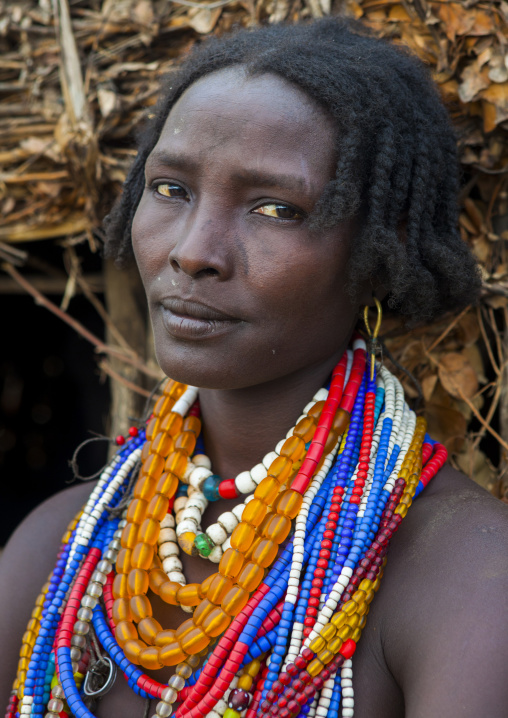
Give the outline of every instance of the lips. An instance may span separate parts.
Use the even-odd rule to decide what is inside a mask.
[[[164,324],[169,334],[177,338],[188,339],[196,339],[210,337],[231,329],[242,320],[200,302],[171,297],[167,297],[161,301]]]

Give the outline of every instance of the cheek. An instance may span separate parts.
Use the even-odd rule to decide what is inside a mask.
[[[288,251],[277,257],[275,252],[267,263],[266,257],[258,264],[251,261],[252,274],[256,276],[259,295],[264,305],[265,317],[270,318],[285,315],[287,321],[292,324],[300,324],[313,320],[320,320],[330,313],[336,315],[344,310],[348,313],[348,308],[351,304],[345,286],[347,267],[347,247],[328,242],[318,240],[320,247],[299,244],[294,246],[294,251]]]
[[[167,262],[170,249],[166,241],[161,240],[162,234],[158,225],[156,213],[148,209],[147,202],[142,198],[133,219],[131,232],[134,255],[143,281],[146,286],[152,276],[157,274]]]

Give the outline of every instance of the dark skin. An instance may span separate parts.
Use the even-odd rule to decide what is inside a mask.
[[[355,222],[314,234],[304,222],[334,170],[334,127],[326,114],[298,90],[273,75],[247,79],[238,69],[209,76],[191,87],[172,110],[158,144],[147,165],[147,186],[132,226],[135,253],[149,301],[158,358],[166,374],[204,388],[200,392],[206,448],[216,472],[228,477],[251,467],[273,448],[300,414],[303,406],[326,380],[348,342],[361,305],[372,297],[369,287],[352,302],[344,287],[350,246],[355,236]],[[387,568],[353,662],[356,718],[470,718],[507,716],[508,690],[504,669],[508,662],[508,524],[506,508],[465,477],[446,466],[413,505],[391,545]],[[51,569],[65,525],[87,498],[92,487],[84,485],[63,492],[39,507],[18,530],[5,551],[0,570],[1,644],[0,697],[7,704],[21,638],[36,596]],[[96,710],[98,718],[141,717],[144,705],[120,677]],[[176,626],[187,615],[154,601],[154,614],[165,627]],[[185,567],[189,581],[200,580],[215,567],[192,558]],[[205,513],[205,526],[227,507],[229,502],[215,502]],[[169,673],[163,671],[153,676],[163,681]]]

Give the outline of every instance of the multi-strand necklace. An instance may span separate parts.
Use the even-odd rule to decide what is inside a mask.
[[[368,361],[363,340],[357,336],[334,370],[329,389],[320,390],[282,442],[251,470],[226,481],[215,475],[201,445],[198,390],[168,379],[145,429],[132,428],[96,485],[85,507],[67,528],[53,572],[38,598],[22,642],[17,675],[6,716],[92,718],[87,702],[104,694],[114,682],[117,666],[136,695],[158,699],[154,718],[237,718],[353,715],[354,701],[351,660],[382,577],[388,546],[414,499],[446,461],[446,450],[425,435],[425,421],[409,410],[399,381],[385,368]],[[212,560],[219,569],[200,584],[186,583],[180,551]],[[151,593],[191,614],[176,630],[165,629],[153,615]],[[237,507],[220,515],[216,523],[203,530],[201,524],[207,503],[222,498],[240,498]],[[176,666],[167,684],[161,684],[143,671]]]

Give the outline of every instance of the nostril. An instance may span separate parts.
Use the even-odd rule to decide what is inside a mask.
[[[206,275],[209,276],[214,276],[219,274],[218,270],[217,270],[213,268],[207,268],[203,270],[202,271],[201,273]]]

